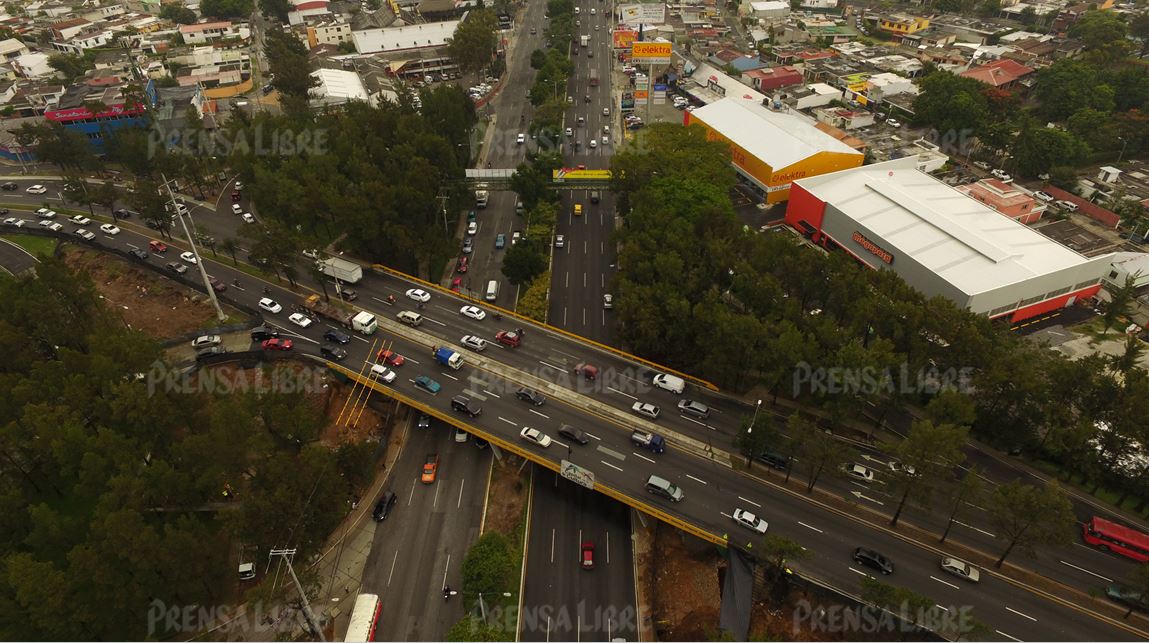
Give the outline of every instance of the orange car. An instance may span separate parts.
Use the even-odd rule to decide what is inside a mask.
[[[439,458],[438,454],[428,454],[422,470],[421,482],[427,484],[431,484],[435,482],[437,476],[437,472],[439,464]]]

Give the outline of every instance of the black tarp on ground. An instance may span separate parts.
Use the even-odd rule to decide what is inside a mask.
[[[731,633],[735,641],[747,641],[753,602],[753,590],[755,562],[751,557],[734,548],[727,548],[728,565],[724,580],[719,625],[721,629]]]

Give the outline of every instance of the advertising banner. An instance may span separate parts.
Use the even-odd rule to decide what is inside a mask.
[[[611,179],[611,170],[591,170],[571,168],[554,169],[552,177],[555,181],[576,180],[583,180],[606,181]]]
[[[637,64],[669,64],[671,60],[672,44],[668,42],[633,42],[631,54],[633,62]]]
[[[619,5],[620,23],[635,26],[641,24],[656,25],[665,23],[666,5],[661,2]]]
[[[638,37],[638,31],[627,29],[618,29],[613,32],[612,37],[612,44],[614,49],[629,49]]]

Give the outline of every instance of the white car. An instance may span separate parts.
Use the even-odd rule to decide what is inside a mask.
[[[26,193],[31,194],[43,194],[47,192],[47,188],[40,184],[36,184],[31,186],[26,189]]]
[[[843,466],[843,472],[848,476],[866,483],[872,483],[875,479],[874,472],[866,466],[855,463],[850,463]]]
[[[597,147],[597,140],[592,138],[589,142],[589,147],[593,149]]]
[[[469,222],[467,227],[466,234],[473,235],[477,234],[478,228],[477,220]]]
[[[43,228],[48,228],[54,224],[51,220],[45,219],[41,219],[43,220],[38,221],[38,225]]]
[[[42,208],[38,209],[35,213],[38,217],[46,219],[51,219],[56,217],[57,215],[55,212],[47,208]]]
[[[749,512],[742,509],[736,509],[733,514],[733,518],[735,522],[760,534],[766,534],[768,527],[768,523],[763,519]]]
[[[69,220],[75,225],[85,226],[91,223],[90,219],[81,215],[76,215]]]
[[[900,122],[894,119],[887,119],[886,124],[894,128],[898,128],[902,125],[901,124]]]
[[[613,296],[610,294],[603,294],[603,305],[604,309],[613,309]]]
[[[596,15],[596,8],[592,7],[591,7],[590,11],[591,15]]]
[[[601,142],[604,146],[608,145],[609,141],[609,140],[608,136],[604,135],[601,138]]]
[[[907,465],[895,460],[888,462],[888,468],[894,473],[903,472],[909,476],[916,476],[916,469],[911,465]]]
[[[1044,202],[1050,202],[1054,200],[1053,196],[1043,191],[1035,191],[1033,194],[1036,198]]]
[[[976,167],[987,171],[991,169],[991,167],[989,163],[982,161],[976,161],[972,164]]]
[[[63,225],[62,224],[54,222],[47,226],[48,229],[52,231],[57,232],[63,229]]]
[[[525,143],[525,134],[521,133],[520,132],[517,136],[516,143],[520,145]]]
[[[469,305],[461,308],[460,313],[465,316],[480,321],[486,318],[486,312],[476,306]]]
[[[421,289],[408,289],[405,294],[408,298],[421,303],[425,303],[429,302],[431,297],[429,293]]]
[[[565,239],[564,235],[556,235],[554,245],[557,248],[563,248],[565,245]]]
[[[221,341],[221,337],[217,335],[205,335],[197,338],[191,342],[191,346],[196,349],[220,345]]]
[[[604,107],[602,111],[603,116],[608,116],[610,115],[610,111],[609,107]]]
[[[22,219],[10,217],[3,221],[4,224],[16,227],[23,227],[24,223]]]
[[[114,236],[120,233],[120,229],[116,226],[111,224],[102,224],[99,229],[106,234]]]
[[[298,313],[292,313],[288,318],[290,322],[302,328],[306,328],[312,325],[313,321],[310,317],[303,313],[296,312]]]
[[[248,212],[244,212],[241,217],[245,223],[252,224],[256,223],[254,216]]]
[[[196,256],[192,252],[188,251],[180,254],[180,259],[185,262],[194,265],[198,263]]]
[[[1003,170],[999,169],[993,169],[990,174],[999,180],[1007,182],[1012,180],[1010,175]]]
[[[549,447],[553,440],[547,435],[536,429],[528,427],[524,427],[520,433],[520,438],[544,448]]]
[[[943,557],[941,561],[941,566],[944,571],[974,583],[978,582],[980,578],[980,573],[978,569],[970,564],[959,559],[947,557]]]
[[[568,137],[572,137],[573,135],[573,129],[569,127],[568,126],[565,130],[565,136]]]
[[[270,298],[264,297],[259,300],[258,304],[259,308],[271,313],[276,314],[282,311],[282,306],[277,302]]]
[[[473,335],[464,335],[460,341],[463,346],[477,352],[483,351],[487,346],[486,340]]]
[[[379,364],[374,364],[370,370],[370,376],[373,378],[378,379],[385,383],[393,383],[397,377],[397,373],[393,370]]]
[[[231,207],[232,207],[233,214],[238,215],[242,214],[243,210],[241,205],[237,203],[233,203]]]
[[[649,403],[635,402],[632,406],[632,411],[637,414],[645,417],[651,420],[657,420],[660,414],[660,408],[655,405]]]
[[[95,234],[91,232],[81,228],[76,230],[76,234],[87,240],[91,241],[95,238]]]

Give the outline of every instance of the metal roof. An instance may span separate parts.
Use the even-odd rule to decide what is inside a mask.
[[[1003,215],[915,168],[915,158],[904,158],[794,181],[798,185],[880,237],[887,250],[909,257],[965,293],[973,295],[1088,262],[1087,258],[1028,227]]]
[[[733,98],[726,98],[697,109],[691,115],[768,165],[776,172],[821,152],[860,155],[857,151],[818,129],[813,121],[790,113],[777,112],[763,106],[759,102]]]

